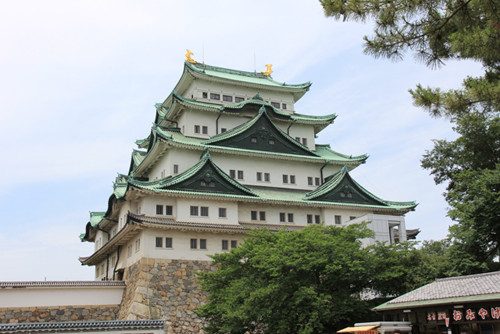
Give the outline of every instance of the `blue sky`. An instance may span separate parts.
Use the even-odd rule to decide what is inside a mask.
[[[450,124],[443,120],[435,119],[413,106],[408,90],[418,84],[457,89],[465,75],[480,73],[481,65],[469,62],[450,62],[438,70],[432,70],[417,62],[409,54],[403,62],[375,59],[362,53],[362,36],[371,33],[371,24],[338,22],[324,16],[318,1],[291,0],[285,1],[97,1],[17,0],[0,2],[0,139],[2,144],[1,165],[0,208],[3,216],[0,223],[0,280],[93,280],[93,269],[79,265],[78,256],[91,255],[93,245],[79,242],[78,235],[83,231],[91,211],[105,211],[116,174],[127,172],[135,139],[147,137],[154,117],[154,104],[166,98],[180,77],[186,48],[194,52],[193,58],[213,65],[251,71],[264,70],[267,63],[273,64],[273,79],[289,83],[313,82],[311,89],[296,106],[297,112],[315,115],[337,113],[337,121],[319,135],[318,143],[329,143],[334,150],[355,155],[366,153],[371,155],[366,164],[353,171],[352,176],[374,194],[388,200],[417,201],[420,205],[406,217],[407,228],[421,228],[420,240],[445,238],[450,221],[446,216],[446,203],[442,196],[444,186],[436,186],[428,172],[421,169],[420,160],[425,151],[432,148],[432,139],[454,138]]]

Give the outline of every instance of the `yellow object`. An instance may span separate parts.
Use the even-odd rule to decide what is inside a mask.
[[[186,56],[186,61],[192,63],[196,63],[196,60],[192,59],[191,57],[194,53],[192,52],[188,49],[186,49],[187,52],[185,56]]]
[[[273,74],[272,65],[273,64],[267,64],[265,65],[266,67],[266,71],[260,72],[262,73],[266,76],[269,76],[272,72]]]
[[[360,334],[362,332],[371,332],[375,333],[377,332],[376,328],[379,326],[359,326],[357,327],[348,327],[341,330],[337,331],[337,333],[358,333]]]

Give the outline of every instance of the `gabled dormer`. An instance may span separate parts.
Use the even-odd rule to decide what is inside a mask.
[[[239,126],[221,134],[214,136],[203,144],[210,146],[220,146],[248,150],[264,151],[287,154],[311,156],[317,156],[316,154],[303,145],[294,140],[273,123],[268,114],[267,108],[263,106],[259,109],[259,113],[251,120]]]
[[[208,151],[205,151],[197,164],[176,176],[172,176],[153,181],[142,181],[129,178],[129,184],[140,189],[148,190],[159,193],[166,192],[182,192],[205,193],[221,194],[235,196],[256,196],[251,190],[234,180],[215,165]]]
[[[354,205],[373,206],[377,206],[409,211],[414,209],[418,205],[414,202],[394,202],[381,199],[368,191],[355,181],[350,175],[347,168],[344,166],[339,172],[328,178],[325,183],[313,191],[306,194],[305,199],[311,201],[316,201]]]

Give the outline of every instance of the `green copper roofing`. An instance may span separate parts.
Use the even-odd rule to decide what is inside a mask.
[[[294,140],[274,124],[267,114],[266,109],[263,105],[259,110],[259,114],[251,120],[226,132],[214,136],[203,144],[207,145],[222,146],[249,150],[266,151],[277,153],[312,156],[318,156],[316,154],[303,145]]]
[[[235,151],[244,154],[256,153],[264,155],[291,158],[295,158],[317,160],[318,162],[325,163],[325,161],[332,164],[336,164],[359,165],[360,163],[364,163],[367,158],[367,155],[355,156],[350,156],[336,152],[328,148],[328,145],[320,145],[322,146],[317,146],[316,155],[312,156],[297,155],[263,151],[256,151],[244,149],[228,147],[219,147],[217,148],[229,151]],[[155,130],[158,138],[159,138],[176,145],[188,146],[202,150],[207,148],[210,146],[205,145],[206,140],[192,137],[187,137],[178,131],[172,131],[158,126]]]
[[[129,183],[139,188],[159,192],[166,190],[173,190],[186,192],[205,193],[216,193],[243,196],[255,196],[251,190],[232,179],[213,163],[212,159],[208,151],[205,151],[199,162],[189,169],[179,175],[152,181],[141,181],[130,178]]]
[[[270,112],[270,116],[281,119],[287,119],[298,122],[317,123],[324,124],[325,126],[332,123],[338,115],[332,114],[318,116],[306,115],[295,113],[291,114],[280,109],[276,108],[269,103],[255,97],[251,99],[236,103],[227,104],[223,105],[205,102],[201,102],[193,99],[186,98],[174,91],[171,93],[174,103],[180,103],[187,106],[196,107],[207,110],[212,110],[218,112],[236,113],[246,111],[253,108],[257,113],[261,106],[265,106]],[[172,107],[165,107],[158,109],[158,121],[163,120],[167,121],[168,111],[172,109]]]
[[[93,228],[97,227],[100,222],[104,219],[105,213],[106,212],[90,212],[90,220],[89,222]]]
[[[350,176],[346,167],[343,167],[338,173],[334,175],[325,183],[313,191],[306,194],[305,198],[308,200],[345,203],[384,206],[396,208],[399,207],[412,209],[416,206],[416,202],[393,202],[382,200],[366,190],[360,185]]]
[[[146,137],[148,138],[136,140],[136,144],[139,148],[143,148],[144,149],[148,147],[150,140],[150,136]]]
[[[287,88],[303,90],[307,90],[311,85],[310,81],[302,84],[288,84],[275,81],[271,76],[266,76],[259,72],[250,72],[219,67],[198,63],[193,64],[185,61],[186,68],[195,72],[201,74],[211,77],[228,80],[239,82],[246,84],[254,84],[279,88]]]
[[[113,183],[113,193],[117,199],[119,199],[125,196],[128,185],[127,178],[125,175],[119,174]]]

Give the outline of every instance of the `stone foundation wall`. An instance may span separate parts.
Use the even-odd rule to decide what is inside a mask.
[[[127,284],[118,318],[124,320],[157,319],[164,319],[166,323],[166,333],[202,333],[203,322],[193,311],[206,301],[207,294],[198,288],[196,272],[205,271],[215,271],[215,267],[208,261],[177,260],[159,259],[148,259],[144,258],[126,269],[124,278]]]
[[[0,308],[0,323],[12,323],[35,322],[50,322],[73,321],[85,321],[116,320],[118,317],[119,305],[103,305],[99,306],[70,306],[48,307],[5,308]]]

